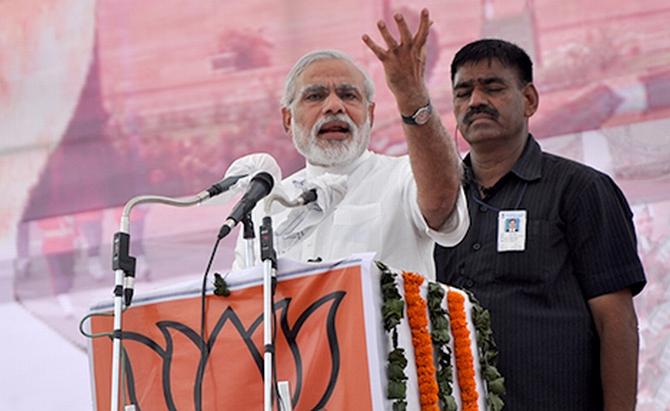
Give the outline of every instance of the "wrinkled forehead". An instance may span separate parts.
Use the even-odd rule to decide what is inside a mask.
[[[487,83],[494,79],[507,83],[521,85],[520,73],[517,68],[506,65],[496,58],[482,59],[484,60],[466,62],[459,67],[455,74],[452,87],[457,88],[463,84],[478,83]]]
[[[346,85],[355,87],[362,91],[364,86],[364,77],[357,67],[345,60],[335,59],[322,59],[309,64],[297,79],[297,85],[299,90],[307,86],[317,85],[333,89],[337,87]]]

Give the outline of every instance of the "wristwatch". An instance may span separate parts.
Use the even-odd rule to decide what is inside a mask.
[[[405,124],[414,125],[422,125],[427,123],[431,116],[432,112],[432,106],[430,100],[426,105],[418,108],[411,116],[407,116],[401,115],[402,119]]]

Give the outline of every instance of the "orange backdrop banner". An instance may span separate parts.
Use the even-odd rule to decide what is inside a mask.
[[[231,285],[232,293],[228,298],[208,294],[206,298],[206,333],[204,341],[200,335],[200,298],[196,290],[166,293],[139,300],[123,314],[123,336],[126,353],[124,386],[126,398],[144,411],[157,410],[240,410],[263,409],[263,325],[262,285],[257,274],[252,280],[240,285]],[[359,264],[305,272],[280,277],[275,296],[276,328],[276,368],[278,381],[289,381],[294,410],[331,409],[372,409],[372,395],[366,339],[361,268]],[[97,410],[109,410],[112,347],[110,338],[97,338],[91,348]],[[112,317],[93,317],[90,330],[96,333],[112,331]]]

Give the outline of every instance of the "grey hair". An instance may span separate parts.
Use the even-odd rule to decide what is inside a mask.
[[[284,92],[280,102],[282,108],[289,108],[294,101],[296,93],[296,82],[298,78],[305,70],[311,64],[321,60],[330,60],[328,59],[342,60],[350,63],[364,76],[364,93],[368,102],[372,102],[374,97],[375,89],[374,84],[368,73],[347,54],[338,50],[328,49],[316,50],[308,53],[301,57],[290,70],[285,80],[284,87]]]

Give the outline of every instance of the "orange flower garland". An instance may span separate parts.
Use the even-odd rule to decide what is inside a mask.
[[[420,294],[420,287],[424,280],[423,276],[415,273],[404,272],[403,274],[405,297],[407,308],[407,315],[412,337],[412,343],[414,347],[416,365],[418,380],[421,410],[439,411],[438,402],[438,386],[435,380],[436,371],[433,361],[432,339],[428,330],[427,307],[426,303]]]
[[[467,324],[465,308],[465,297],[460,293],[449,290],[447,294],[447,300],[450,316],[456,362],[457,376],[461,392],[462,409],[465,411],[478,411],[478,393],[476,387],[474,361],[473,354],[471,350],[471,342]]]

